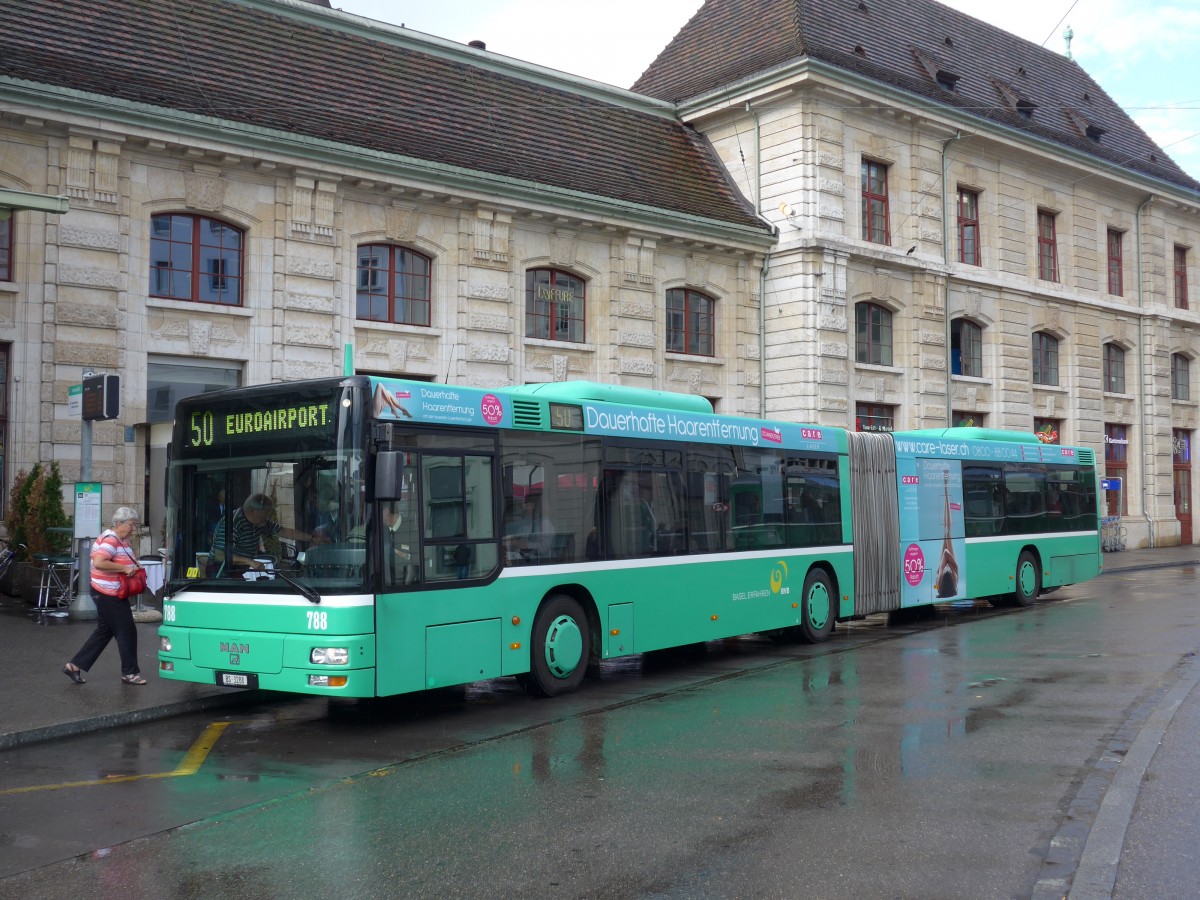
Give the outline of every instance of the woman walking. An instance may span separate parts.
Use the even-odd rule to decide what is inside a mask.
[[[85,682],[83,672],[88,671],[112,638],[116,638],[121,661],[122,683],[144,686],[147,682],[141,675],[137,659],[137,633],[129,598],[120,598],[121,574],[132,575],[139,567],[136,556],[128,540],[139,522],[138,512],[128,507],[120,507],[113,513],[112,524],[93,544],[90,557],[91,574],[90,585],[99,620],[96,628],[73,658],[63,668],[64,674],[79,685]]]

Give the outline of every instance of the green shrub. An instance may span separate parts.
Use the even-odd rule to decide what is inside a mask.
[[[57,461],[51,461],[47,469],[39,462],[27,473],[23,471],[18,474],[13,484],[4,517],[4,524],[13,547],[24,558],[36,553],[66,553],[70,546],[70,536],[66,534],[51,534],[48,528],[68,526],[69,520],[63,508],[62,480]],[[22,543],[28,549],[22,553],[19,548]]]

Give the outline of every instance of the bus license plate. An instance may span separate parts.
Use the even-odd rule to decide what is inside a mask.
[[[217,672],[217,684],[224,686],[248,688],[257,688],[257,674],[251,674],[224,672]]]

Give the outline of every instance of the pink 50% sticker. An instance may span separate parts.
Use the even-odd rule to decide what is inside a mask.
[[[489,393],[482,398],[481,403],[481,412],[486,423],[492,425],[496,425],[500,423],[503,417],[503,406],[501,400],[494,395]]]
[[[904,574],[906,579],[910,585],[916,586],[922,581],[925,569],[925,563],[923,553],[919,545],[915,544],[910,544],[905,551],[903,562]]]

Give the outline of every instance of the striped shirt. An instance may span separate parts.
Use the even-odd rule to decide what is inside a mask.
[[[282,526],[269,518],[262,526],[253,525],[240,508],[234,511],[232,518],[232,548],[234,553],[240,556],[253,558],[261,552],[262,539],[278,534]],[[221,519],[217,525],[213,540],[213,552],[224,551],[226,542],[225,519]]]
[[[93,563],[99,560],[111,561],[122,565],[137,564],[137,559],[130,545],[122,541],[113,530],[108,529],[92,544],[90,556]],[[121,586],[120,573],[113,571],[101,571],[93,564],[90,570],[90,583],[92,589],[109,596],[118,596]]]

